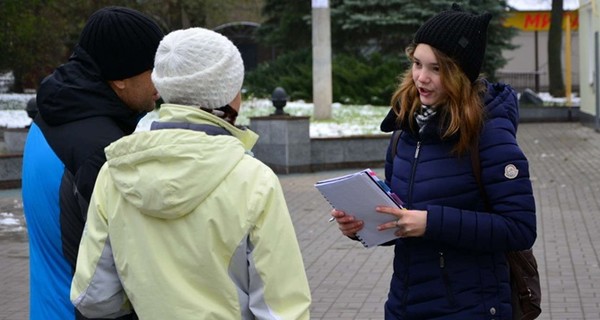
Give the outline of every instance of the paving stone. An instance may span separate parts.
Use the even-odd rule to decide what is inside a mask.
[[[537,207],[538,237],[534,247],[541,275],[543,313],[539,319],[600,319],[600,225],[600,134],[577,123],[524,123],[519,126],[518,139],[529,161]],[[283,187],[301,247],[313,297],[312,319],[328,320],[361,319],[383,319],[383,308],[389,287],[393,247],[383,247],[368,249],[342,236],[334,223],[328,223],[330,207],[313,186],[316,181],[355,171],[361,168],[279,176]],[[27,235],[25,229],[19,190],[0,190],[0,213],[12,213],[22,228],[0,224],[0,319],[20,320],[28,318],[28,285],[29,273]],[[373,168],[379,175],[383,176],[383,168]],[[0,222],[8,216],[0,214]]]

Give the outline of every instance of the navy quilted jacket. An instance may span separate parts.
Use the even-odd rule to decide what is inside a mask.
[[[427,210],[427,225],[424,237],[395,240],[394,270],[389,295],[385,307],[386,319],[511,319],[509,272],[504,251],[530,249],[536,238],[535,207],[527,160],[517,143],[518,103],[514,90],[505,84],[489,84],[485,99],[486,119],[479,142],[481,176],[493,213],[486,211],[473,171],[469,153],[460,157],[450,153],[455,140],[441,140],[437,131],[419,136],[404,127],[393,163],[389,149],[385,168],[386,178],[392,189],[410,209]],[[384,121],[381,130],[386,130]]]

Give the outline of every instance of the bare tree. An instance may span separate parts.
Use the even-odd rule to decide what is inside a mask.
[[[563,12],[563,0],[552,0],[551,19],[548,37],[548,59],[549,81],[549,93],[553,96],[560,97],[565,95],[565,88],[563,80],[561,52],[562,46],[562,34]]]

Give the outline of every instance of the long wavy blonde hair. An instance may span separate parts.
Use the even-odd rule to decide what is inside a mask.
[[[480,133],[484,120],[484,113],[482,95],[486,89],[485,83],[480,76],[476,81],[472,83],[454,60],[435,48],[431,47],[440,67],[440,80],[446,92],[445,100],[441,101],[437,110],[441,118],[441,123],[446,128],[442,135],[442,140],[458,134],[458,141],[452,151],[460,156],[469,150],[474,144]],[[400,84],[392,96],[391,105],[398,116],[397,120],[400,124],[408,123],[411,130],[415,130],[414,114],[420,110],[421,104],[417,88],[412,77],[412,64],[401,77]],[[405,51],[410,61],[414,62],[414,54],[417,44],[410,44]]]

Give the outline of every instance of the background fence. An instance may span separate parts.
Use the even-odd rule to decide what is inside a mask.
[[[511,85],[517,92],[522,93],[526,89],[530,89],[537,92],[547,91],[547,86],[541,87],[540,82],[540,78],[547,76],[545,73],[539,72],[511,72],[499,71],[495,73],[498,81]]]

